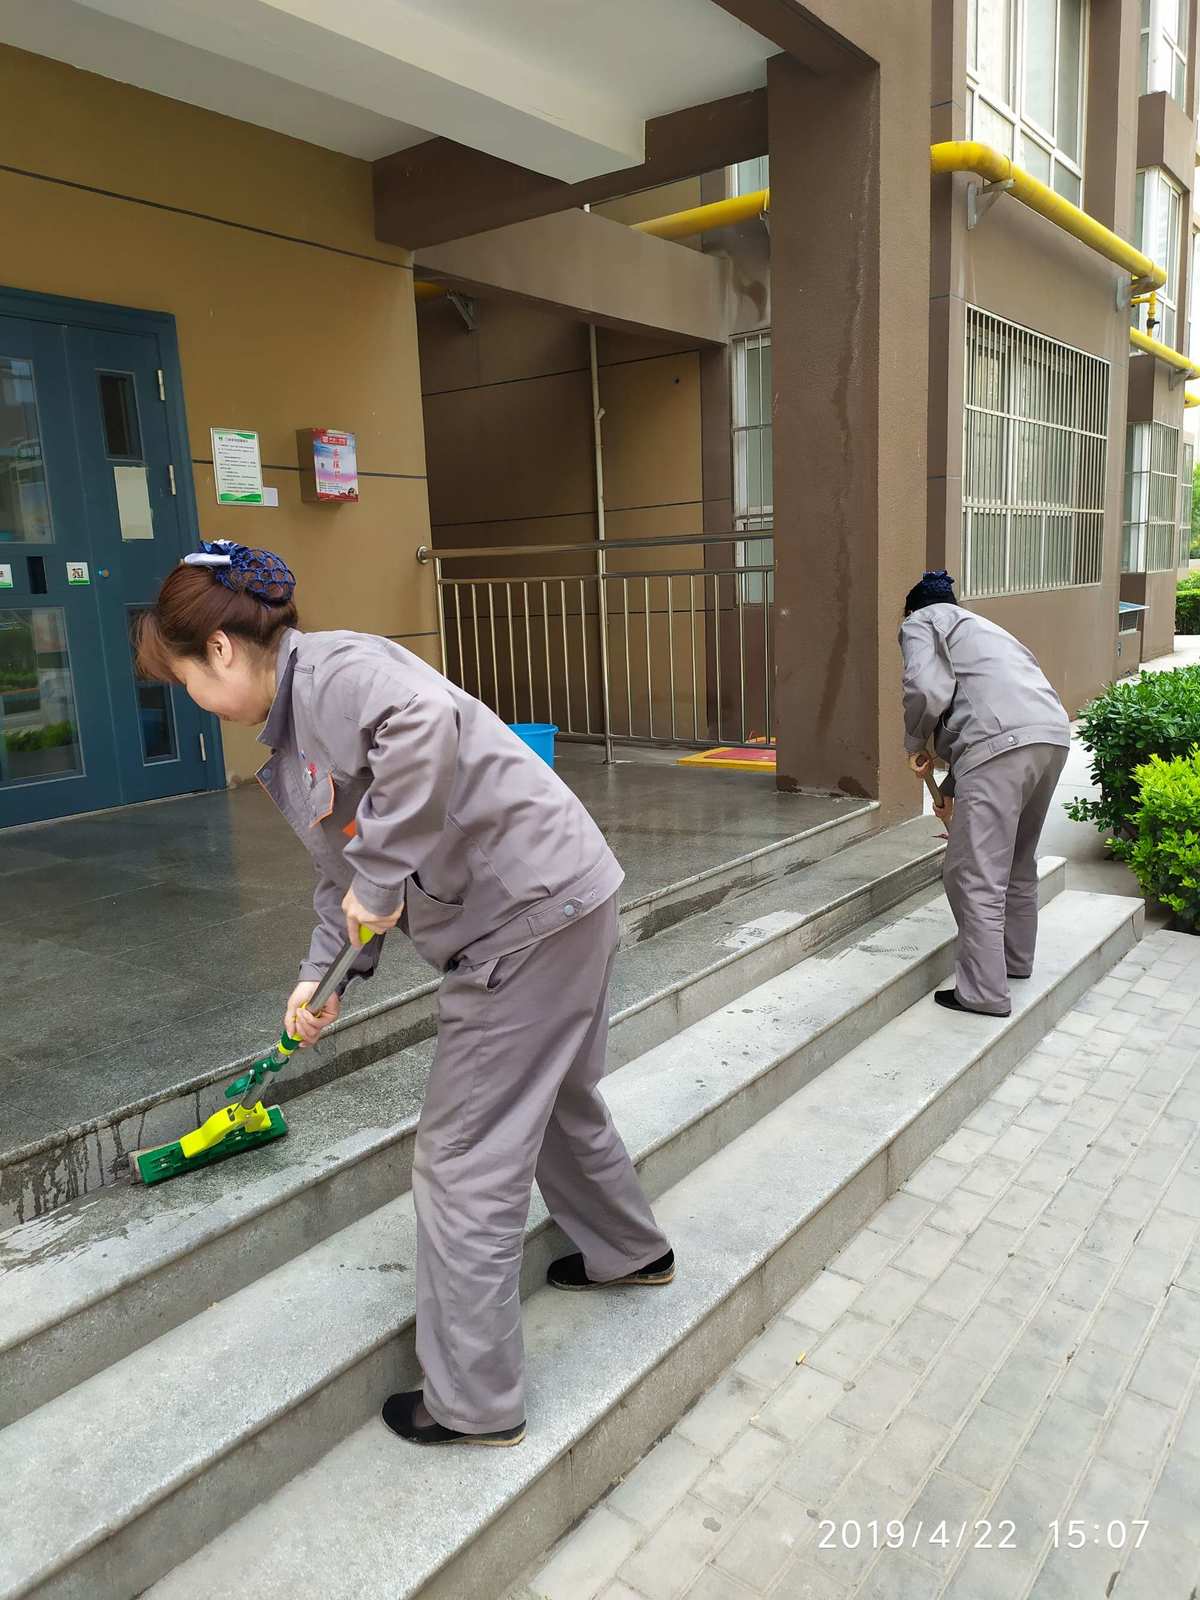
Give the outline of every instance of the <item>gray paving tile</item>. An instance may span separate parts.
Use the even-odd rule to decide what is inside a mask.
[[[793,1449],[776,1475],[777,1484],[810,1508],[820,1509],[830,1501],[867,1454],[877,1448],[877,1438],[826,1416],[809,1433],[802,1446]]]
[[[1156,1332],[1151,1335],[1129,1382],[1129,1390],[1172,1409],[1182,1409],[1195,1375],[1200,1356],[1194,1343],[1187,1348]],[[1200,1515],[1200,1478],[1197,1482],[1197,1508]]]
[[[738,1436],[695,1484],[694,1491],[698,1498],[731,1516],[740,1514],[787,1460],[788,1445],[753,1425]]]
[[[911,1396],[917,1381],[916,1374],[890,1364],[881,1358],[876,1358],[858,1377],[853,1390],[845,1393],[831,1413],[836,1419],[870,1432],[880,1432],[885,1428],[901,1405]]]
[[[977,1363],[964,1360],[951,1353],[944,1353],[917,1390],[912,1403],[914,1410],[950,1428],[955,1427],[965,1412],[971,1407],[990,1376],[988,1368]]]
[[[985,1393],[986,1401],[1020,1420],[1031,1421],[1053,1388],[1059,1373],[1058,1365],[1032,1356],[1019,1347],[1006,1361]]]
[[[1023,1440],[1027,1425],[1024,1421],[985,1402],[980,1402],[973,1409],[940,1464],[944,1469],[983,1488],[994,1489],[1006,1473]]]
[[[732,1535],[715,1556],[715,1565],[730,1576],[748,1579],[752,1588],[760,1593],[766,1591],[793,1556],[801,1535],[807,1536],[810,1530],[804,1510],[795,1500],[775,1489],[768,1489],[739,1524]]]
[[[655,1528],[683,1498],[710,1466],[710,1457],[683,1436],[673,1432],[657,1443],[609,1494],[607,1501],[608,1507],[648,1530]]]
[[[1080,1464],[1091,1456],[1103,1424],[1102,1419],[1089,1409],[1057,1395],[1049,1403],[1025,1445],[1020,1458],[1022,1464],[1046,1477],[1062,1479],[1065,1484],[1072,1485],[1078,1476]]]
[[[853,1303],[854,1313],[878,1323],[885,1327],[893,1327],[901,1321],[929,1288],[929,1281],[925,1278],[902,1272],[890,1266],[884,1268]]]
[[[929,1481],[905,1518],[915,1528],[919,1523],[922,1528],[921,1542],[915,1553],[938,1571],[947,1572],[963,1548],[969,1548],[976,1535],[975,1522],[985,1503],[985,1493],[979,1487],[938,1471]]]
[[[661,1523],[656,1531],[629,1556],[619,1568],[618,1575],[648,1600],[676,1600],[699,1573],[726,1528],[726,1519],[694,1497],[688,1497]]]
[[[1126,1393],[1119,1403],[1102,1440],[1101,1453],[1106,1459],[1139,1472],[1152,1475],[1158,1467],[1175,1419],[1175,1413],[1163,1405],[1133,1393]]]
[[[1104,1416],[1122,1388],[1129,1364],[1117,1353],[1088,1339],[1072,1355],[1057,1390],[1058,1396],[1085,1407],[1100,1416]]]
[[[1089,1337],[1099,1343],[1117,1351],[1128,1359],[1142,1342],[1153,1314],[1152,1308],[1113,1289],[1106,1298],[1089,1330]]]
[[[908,1408],[900,1414],[876,1441],[862,1463],[860,1473],[862,1477],[877,1482],[900,1497],[914,1498],[919,1487],[945,1449],[951,1435],[949,1428]]]

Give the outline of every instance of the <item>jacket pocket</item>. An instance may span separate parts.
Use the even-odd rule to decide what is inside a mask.
[[[310,782],[307,798],[309,828],[316,828],[323,822],[334,815],[338,798],[337,788],[332,773],[329,769],[308,768],[308,775]]]
[[[406,914],[407,930],[419,952],[434,964],[443,967],[458,954],[461,947],[461,918],[465,907],[460,903],[439,900],[427,893],[415,875],[408,879],[406,893]]]

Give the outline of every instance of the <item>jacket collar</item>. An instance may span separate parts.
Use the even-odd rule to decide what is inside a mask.
[[[276,662],[277,691],[267,718],[257,741],[275,751],[282,747],[290,730],[292,717],[291,698],[292,684],[299,645],[302,636],[298,630],[288,629],[281,640]]]

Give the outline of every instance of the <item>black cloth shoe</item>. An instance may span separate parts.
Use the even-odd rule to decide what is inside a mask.
[[[935,992],[934,999],[938,1005],[950,1010],[966,1014],[988,1016],[1006,1016],[1012,1013],[993,1013],[981,1012],[962,1003],[955,989]]]
[[[525,1436],[526,1426],[524,1421],[512,1429],[476,1434],[457,1432],[435,1422],[422,1426],[415,1423],[415,1410],[424,1397],[422,1391],[393,1394],[384,1403],[381,1414],[383,1422],[396,1435],[410,1442],[423,1445],[434,1445],[459,1443],[478,1446],[505,1447],[519,1444]]]
[[[549,1284],[559,1289],[576,1291],[626,1286],[660,1286],[670,1283],[675,1275],[675,1258],[671,1249],[663,1256],[636,1271],[616,1279],[603,1282],[591,1280],[586,1274],[582,1253],[576,1253],[555,1261],[548,1270],[547,1279]]]

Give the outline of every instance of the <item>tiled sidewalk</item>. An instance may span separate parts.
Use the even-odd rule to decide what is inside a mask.
[[[556,1549],[519,1594],[555,1600],[744,1600],[763,1594],[790,1600],[1196,1600],[1200,1550],[1200,940],[1157,932],[1100,983],[755,1342],[712,1390]]]

